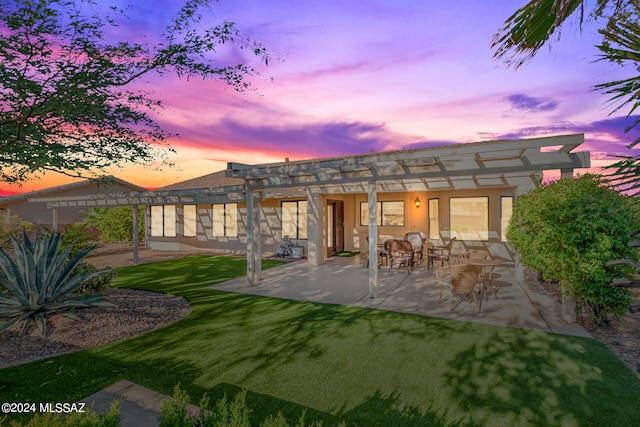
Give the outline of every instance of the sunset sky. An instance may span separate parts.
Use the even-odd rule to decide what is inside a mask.
[[[613,108],[602,93],[593,91],[593,85],[632,75],[635,70],[621,70],[617,65],[597,60],[598,25],[588,21],[581,33],[576,18],[563,28],[560,40],[554,37],[549,48],[544,48],[532,62],[514,71],[492,58],[491,39],[507,18],[526,1],[503,0],[495,1],[365,1],[221,0],[214,6],[215,22],[234,21],[243,34],[263,43],[270,50],[271,62],[267,67],[257,65],[247,52],[234,49],[220,53],[221,63],[246,59],[259,67],[260,75],[251,79],[256,91],[240,95],[220,82],[148,76],[137,84],[140,89],[153,91],[153,95],[165,105],[157,119],[162,127],[181,136],[170,143],[179,153],[170,159],[178,166],[158,171],[152,168],[128,167],[107,172],[145,188],[156,188],[223,169],[227,162],[259,163],[353,154],[507,138],[511,139],[585,132],[586,144],[582,147],[592,152],[592,165],[599,166],[611,161],[611,156],[635,154],[624,147],[639,134],[624,134],[625,127],[633,121],[624,118],[628,109],[609,116]],[[178,9],[178,0],[156,0],[131,7],[129,26],[120,26],[118,34],[139,41],[160,33]],[[0,184],[0,193],[24,192],[70,182],[63,177],[51,174],[18,187]]]

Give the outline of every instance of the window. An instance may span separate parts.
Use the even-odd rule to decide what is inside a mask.
[[[404,201],[383,201],[377,203],[377,226],[394,226],[403,227],[405,224],[405,216]],[[368,202],[360,202],[360,222],[362,226],[368,226]]]
[[[167,205],[163,206],[151,206],[151,236],[176,237],[176,209],[175,205]]]
[[[488,197],[470,197],[466,198],[450,198],[450,223],[451,237],[455,237],[462,240],[488,240]]]
[[[197,234],[197,224],[196,220],[197,216],[197,212],[196,205],[183,205],[183,237],[195,237]]]
[[[440,239],[440,232],[439,209],[439,199],[428,199],[428,221],[429,239]]]
[[[238,212],[237,203],[230,203],[228,204],[212,204],[212,233],[214,237],[238,237]]]
[[[513,197],[503,196],[505,197],[501,197],[501,241],[507,241],[506,232],[512,216],[513,201]]]
[[[287,236],[292,239],[307,239],[307,201],[281,201],[282,221],[282,237]]]

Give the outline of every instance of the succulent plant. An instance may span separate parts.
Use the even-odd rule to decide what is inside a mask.
[[[11,240],[15,257],[10,256],[0,248],[0,332],[21,321],[23,325],[20,331],[21,335],[27,332],[34,322],[42,335],[46,333],[47,318],[55,314],[61,314],[76,318],[74,309],[86,307],[111,304],[102,301],[103,295],[96,294],[88,295],[73,294],[88,281],[109,273],[108,269],[90,273],[85,269],[75,269],[96,246],[91,246],[83,248],[72,256],[73,243],[62,248],[62,236],[58,233],[38,235],[33,242],[24,232],[22,242],[12,235]]]

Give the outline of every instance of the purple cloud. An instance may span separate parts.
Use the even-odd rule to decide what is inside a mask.
[[[532,112],[534,113],[554,110],[559,104],[555,101],[532,97],[524,94],[514,94],[507,97],[506,99],[514,109]]]
[[[640,116],[618,116],[588,123],[577,123],[565,122],[552,125],[547,125],[528,127],[512,132],[500,135],[490,134],[483,135],[489,139],[520,139],[562,134],[585,133],[585,142],[584,147],[590,150],[597,157],[610,157],[630,154],[627,146],[632,142],[640,138],[640,128],[637,127],[626,131]]]

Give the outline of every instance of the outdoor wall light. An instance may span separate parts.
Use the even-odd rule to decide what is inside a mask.
[[[415,204],[416,208],[419,208],[420,206],[420,201],[418,197],[416,197]]]

